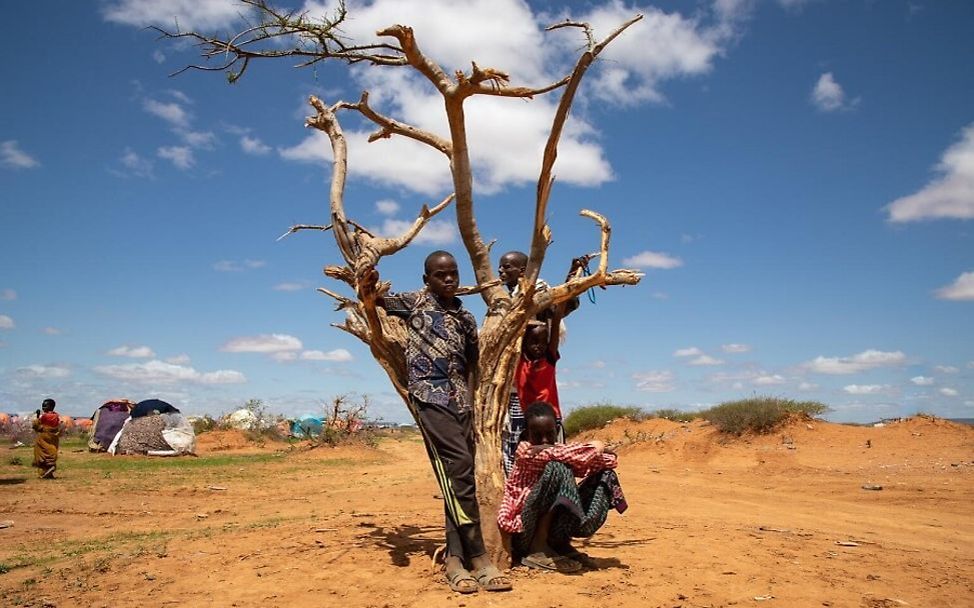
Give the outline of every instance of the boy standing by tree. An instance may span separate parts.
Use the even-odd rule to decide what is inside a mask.
[[[418,417],[417,421],[443,497],[446,514],[446,576],[451,588],[460,593],[476,592],[478,584],[488,591],[511,590],[511,581],[491,563],[483,541],[475,486],[472,389],[476,384],[479,349],[476,321],[455,295],[459,285],[459,275],[455,258],[447,251],[435,251],[425,259],[423,280],[426,289],[374,298],[377,305],[385,309],[388,314],[405,320],[408,333],[406,352],[409,397]],[[377,274],[374,270],[360,284],[363,297],[375,289]]]

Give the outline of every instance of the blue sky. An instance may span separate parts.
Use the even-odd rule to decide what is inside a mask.
[[[346,32],[359,40],[394,22],[414,25],[421,47],[451,71],[475,61],[510,72],[516,83],[541,84],[564,72],[581,43],[571,31],[544,34],[543,27],[568,15],[591,21],[601,34],[638,11],[647,16],[614,44],[586,79],[560,154],[549,220],[555,236],[542,276],[561,279],[572,256],[596,249],[597,233],[577,210],[597,209],[613,222],[612,267],[641,267],[647,275],[639,286],[600,291],[571,317],[559,373],[563,403],[570,407],[600,401],[688,410],[757,393],[821,401],[833,408],[832,420],[863,421],[924,411],[950,417],[974,417],[974,70],[974,6],[964,2],[727,0],[654,4],[355,0]],[[307,94],[353,101],[368,87],[378,108],[410,122],[443,133],[440,105],[428,88],[404,70],[326,65],[317,70],[294,70],[287,62],[256,64],[232,87],[219,73],[168,74],[197,58],[192,48],[156,40],[147,24],[227,29],[239,12],[229,1],[112,0],[94,3],[58,3],[55,16],[2,37],[0,119],[0,411],[33,410],[43,397],[54,396],[66,414],[85,415],[108,397],[162,398],[193,414],[228,412],[253,397],[288,415],[319,411],[322,402],[339,393],[369,394],[374,415],[399,422],[408,419],[364,345],[328,324],[342,320],[315,287],[341,288],[320,275],[322,266],[340,261],[330,235],[304,233],[276,240],[293,223],[327,223],[328,146],[303,128]],[[468,106],[480,228],[497,252],[528,247],[534,183],[552,100],[475,99]],[[351,141],[347,213],[362,224],[395,234],[424,202],[439,201],[450,192],[444,160],[415,143],[395,140],[364,144],[369,128],[348,114],[341,119]],[[462,252],[450,209],[414,245],[378,268],[400,291],[420,287],[421,259],[435,247]],[[21,3],[6,7],[12,22],[36,23],[44,5]],[[467,305],[480,316],[484,306],[475,296]],[[461,272],[469,282],[471,269],[461,256]]]

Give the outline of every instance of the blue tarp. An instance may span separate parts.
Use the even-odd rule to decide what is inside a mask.
[[[309,414],[305,414],[291,422],[291,434],[297,437],[314,437],[321,433],[323,426],[323,418],[315,416]]]

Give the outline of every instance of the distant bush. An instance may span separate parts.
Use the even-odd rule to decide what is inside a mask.
[[[760,396],[751,398],[723,403],[701,412],[700,416],[710,422],[721,432],[737,435],[747,432],[768,433],[792,415],[817,416],[827,412],[829,408],[822,403],[809,401],[802,402],[777,397]]]
[[[217,421],[208,414],[198,417],[192,417],[190,421],[194,430],[197,435],[213,430],[217,428]]]
[[[689,422],[702,416],[699,412],[690,412],[667,408],[659,409],[649,413],[646,417],[651,418],[656,418],[665,419],[677,422]]]
[[[646,417],[645,413],[638,407],[630,407],[607,404],[595,404],[573,410],[563,421],[566,436],[571,436],[587,430],[602,428],[614,419],[625,418],[639,420]]]

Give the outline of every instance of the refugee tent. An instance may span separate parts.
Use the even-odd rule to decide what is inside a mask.
[[[0,428],[6,427],[10,423],[11,419],[10,415],[0,412]]]
[[[89,418],[75,418],[74,421],[75,427],[86,432],[90,432],[93,425],[93,421]]]
[[[92,431],[88,444],[90,451],[106,451],[128,418],[131,409],[134,404],[130,401],[123,399],[117,399],[106,402],[96,410],[92,417]]]
[[[310,414],[305,414],[291,422],[291,435],[298,437],[309,438],[317,436],[321,434],[324,422],[322,418],[314,416]]]
[[[75,425],[73,417],[65,415],[60,415],[59,417],[61,429],[65,431],[73,429]]]
[[[159,414],[176,413],[180,413],[178,409],[166,402],[158,399],[151,399],[141,401],[131,410],[131,418],[137,418],[149,415],[154,412]]]
[[[223,420],[224,425],[232,429],[241,430],[258,430],[259,422],[257,415],[252,411],[244,407],[225,416]]]

